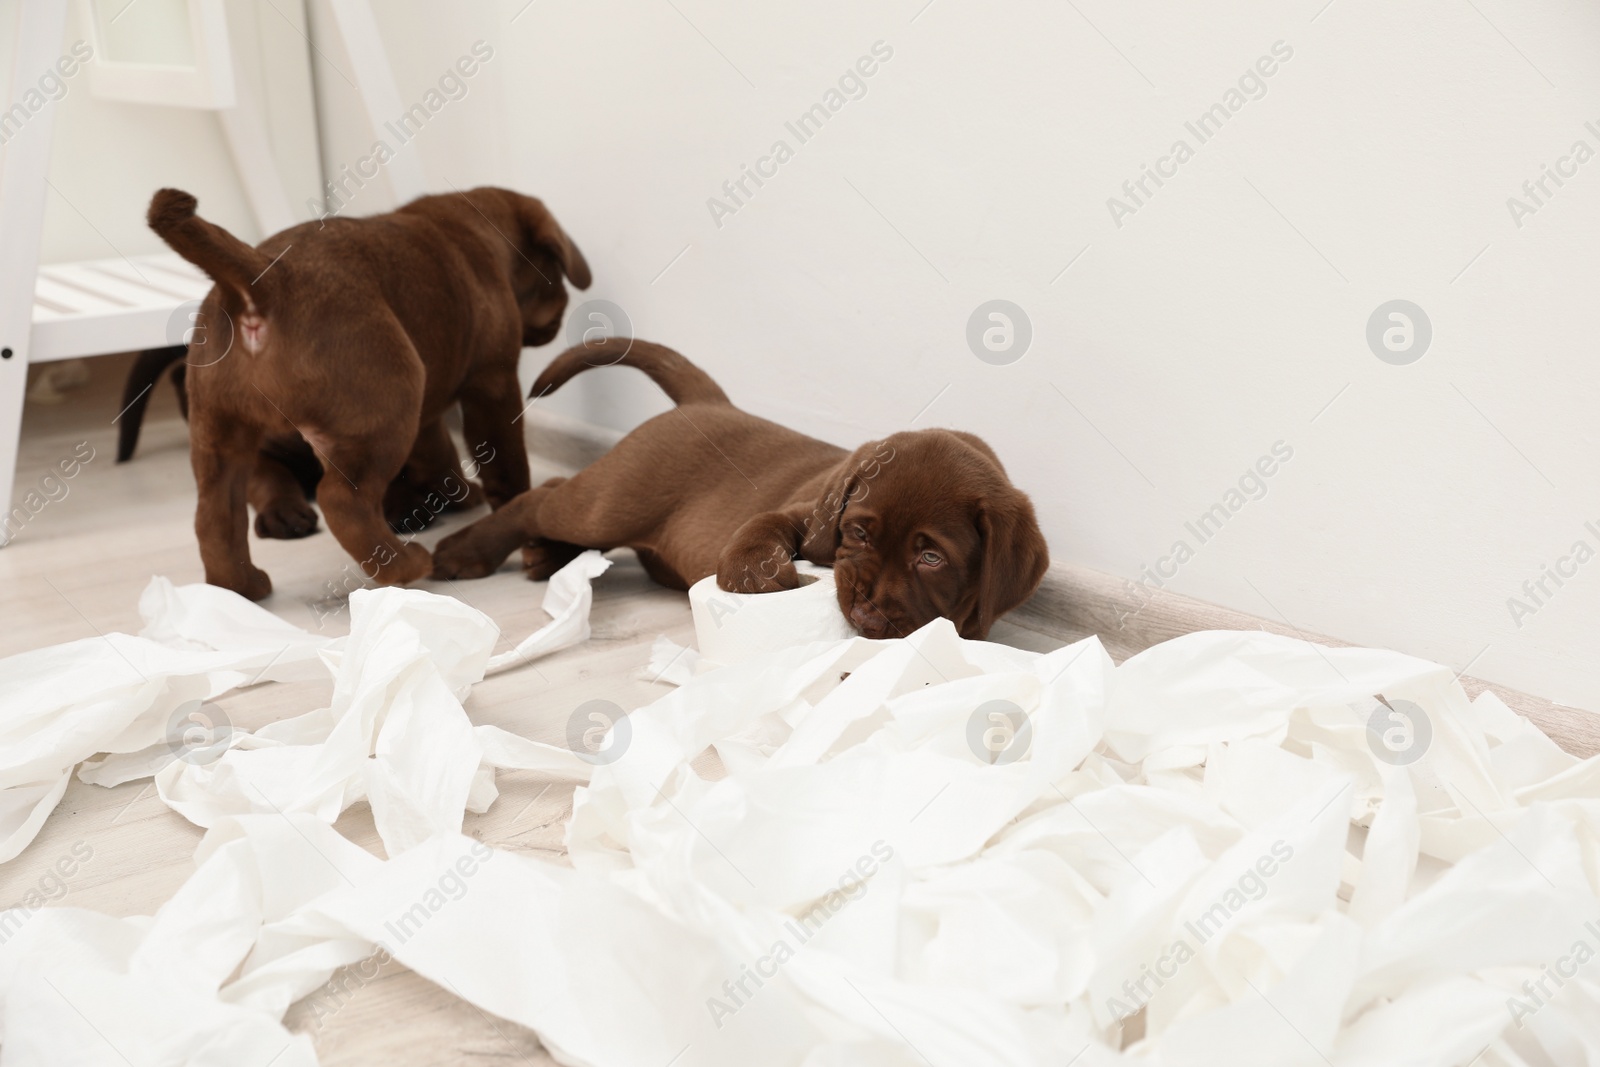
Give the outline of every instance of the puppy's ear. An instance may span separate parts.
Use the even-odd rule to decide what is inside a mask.
[[[886,441],[875,441],[863,445],[829,471],[825,477],[822,490],[805,519],[805,533],[801,546],[801,554],[813,563],[832,566],[840,539],[840,526],[842,515],[849,501],[864,499],[872,490],[872,482],[894,456],[894,448]]]
[[[832,566],[840,538],[840,519],[855,485],[855,455],[839,463],[826,474],[822,491],[805,518],[805,530],[800,549],[801,556],[818,565]]]
[[[976,604],[961,626],[961,636],[970,639],[984,639],[996,619],[1026,601],[1039,585],[1048,567],[1048,548],[1040,530],[1030,500],[1021,492],[1012,488],[1002,496],[986,500],[981,504],[976,523],[981,539],[981,570],[977,578]]]
[[[945,432],[960,440],[977,451],[988,459],[1002,475],[1006,472],[998,456],[987,442],[971,433],[957,430],[946,430]]]
[[[592,280],[590,269],[581,252],[540,200],[534,198],[518,196],[519,214],[528,240],[533,244],[543,246],[555,255],[567,277],[575,287],[581,290],[588,288]]]

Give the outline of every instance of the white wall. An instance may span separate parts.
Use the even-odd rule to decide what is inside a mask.
[[[590,258],[599,295],[627,308],[639,335],[673,344],[704,365],[747,409],[846,445],[908,426],[958,426],[989,438],[1037,503],[1056,558],[1134,578],[1185,540],[1194,551],[1168,587],[1315,631],[1401,649],[1569,703],[1600,709],[1600,562],[1589,562],[1517,625],[1507,602],[1580,540],[1600,551],[1600,457],[1595,428],[1600,159],[1588,162],[1519,227],[1506,201],[1579,140],[1600,152],[1600,8],[1573,0],[1528,4],[1499,0],[1232,2],[822,0],[804,5],[706,0],[505,1],[443,16],[423,0],[402,0],[379,12],[408,100],[481,36],[497,50],[482,82],[417,139],[434,187],[503,179],[546,198]],[[663,405],[631,371],[599,372],[550,407],[624,428]],[[1012,366],[981,363],[964,340],[968,315],[992,297],[1020,304],[1033,324],[1032,348]],[[1420,304],[1434,327],[1430,350],[1410,366],[1380,362],[1364,339],[1369,315],[1397,297]],[[784,128],[881,40],[893,58],[804,146]],[[1185,528],[1281,440],[1294,453],[1205,545]],[[1184,129],[1278,43],[1291,55],[1207,144]],[[781,137],[796,155],[719,228],[706,202]],[[1195,153],[1119,227],[1107,202],[1182,137]],[[324,131],[328,159],[364,152],[368,135]]]

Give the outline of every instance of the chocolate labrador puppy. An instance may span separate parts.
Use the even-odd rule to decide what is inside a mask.
[[[324,470],[314,450],[296,433],[266,436],[258,452],[249,482],[247,501],[256,514],[253,528],[261,538],[298,539],[317,532],[319,518],[311,505]],[[179,345],[143,351],[132,366],[124,387],[118,437],[116,463],[127,463],[134,454],[152,391],[168,368],[182,417],[188,419],[186,376],[189,345]],[[446,477],[428,490],[460,497],[456,503],[447,496],[437,497],[450,505],[429,509],[403,470],[385,493],[385,514],[392,528],[400,532],[419,532],[443,511],[466,509],[482,502],[481,494],[471,482],[460,485]],[[224,346],[233,340],[226,334],[218,342]],[[203,335],[197,343],[205,347]]]
[[[318,531],[318,515],[311,505],[325,470],[309,444],[296,433],[266,436],[258,452],[249,482],[247,501],[255,512],[254,529],[259,537],[270,539],[300,539]],[[460,481],[452,468],[431,472],[402,468],[384,495],[384,514],[392,529],[399,533],[419,534],[443,513],[470,509],[484,502],[482,492],[472,481]],[[142,351],[131,368],[123,392],[116,459],[117,464],[128,462],[136,449],[144,417],[152,391],[168,368],[182,417],[188,419],[186,376],[189,345],[180,345]],[[479,452],[469,462],[475,472],[478,460],[492,461],[495,454],[487,444],[478,445]],[[219,342],[225,346],[232,338],[225,335]]]
[[[179,190],[161,189],[151,201],[147,222],[176,252],[205,271],[216,283],[198,312],[205,347],[190,343],[186,380],[192,463],[198,486],[196,528],[207,581],[259,600],[271,592],[270,578],[250,562],[247,499],[262,513],[305,523],[305,492],[290,463],[262,444],[313,452],[323,470],[316,495],[333,534],[368,576],[383,584],[405,583],[428,575],[432,561],[424,547],[398,538],[385,520],[384,505],[446,483],[468,484],[441,417],[457,401],[487,501],[496,508],[529,489],[526,449],[516,420],[522,407],[516,366],[522,346],[545,344],[557,335],[567,300],[563,275],[581,290],[592,280],[582,254],[539,200],[489,186],[458,194],[423,197],[387,215],[299,224],[253,247],[195,215],[196,198]]]
[[[541,397],[591,366],[630,365],[648,374],[678,406],[636,428],[600,459],[569,479],[551,479],[439,544],[434,553],[435,578],[471,578],[489,575],[520,545],[530,579],[543,580],[585,548],[633,547],[650,576],[665,586],[683,589],[713,572],[724,591],[763,592],[797,587],[796,556],[833,568],[841,611],[862,634],[873,639],[907,635],[936,617],[950,618],[964,638],[983,639],[996,619],[1031,596],[1048,566],[1048,553],[1029,499],[1010,483],[994,451],[972,434],[939,429],[901,432],[849,452],[738,410],[707,374],[670,349],[646,342],[615,338],[562,352],[538,377],[531,394]]]

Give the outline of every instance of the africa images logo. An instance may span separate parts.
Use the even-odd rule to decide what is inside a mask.
[[[767,182],[778,175],[782,166],[794,158],[798,149],[820,134],[824,126],[850,102],[864,98],[869,91],[868,82],[894,55],[894,48],[881,39],[872,44],[869,54],[860,56],[815,103],[783,126],[795,143],[784,137],[774,140],[767,152],[756,159],[753,165],[741,164],[739,175],[723,182],[720,196],[707,197],[706,205],[717,230],[723,227],[725,217],[737,214]]]
[[[1281,39],[1272,43],[1269,55],[1262,55],[1240,75],[1235,84],[1226,89],[1218,102],[1212,104],[1191,121],[1184,122],[1185,131],[1195,140],[1192,146],[1187,138],[1180,137],[1173,142],[1167,154],[1157,157],[1153,166],[1141,163],[1139,176],[1122,182],[1122,197],[1108,197],[1107,207],[1115,227],[1121,229],[1126,217],[1137,214],[1169,180],[1178,176],[1180,167],[1194,157],[1198,149],[1219,134],[1230,119],[1244,109],[1247,103],[1264,98],[1268,92],[1268,80],[1294,56],[1294,48]]]

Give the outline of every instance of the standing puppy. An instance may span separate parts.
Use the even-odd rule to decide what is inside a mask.
[[[481,484],[493,508],[530,488],[525,446],[515,419],[522,408],[516,367],[522,346],[545,344],[557,335],[567,300],[563,275],[581,290],[591,284],[589,265],[539,200],[488,186],[465,193],[423,197],[388,215],[301,224],[251,247],[195,214],[196,198],[172,188],[154,194],[147,217],[152,230],[217,283],[199,309],[206,345],[191,345],[187,378],[192,462],[198,489],[196,529],[207,580],[257,601],[271,593],[270,578],[249,559],[247,499],[261,508],[305,508],[303,489],[275,464],[257,462],[262,441],[304,440],[322,464],[317,500],[340,545],[380,584],[401,584],[429,575],[432,560],[424,547],[398,539],[384,518],[384,499],[392,483],[426,487],[452,476],[466,484],[441,416],[459,401],[469,450],[481,460]]]

